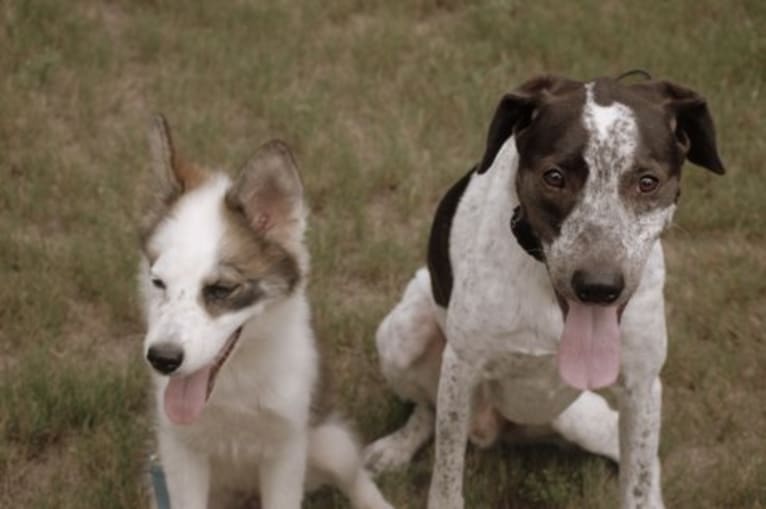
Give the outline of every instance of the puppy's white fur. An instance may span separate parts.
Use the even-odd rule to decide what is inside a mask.
[[[173,509],[198,509],[227,506],[238,495],[258,493],[264,509],[299,509],[305,486],[312,487],[328,482],[337,485],[358,509],[390,509],[362,466],[359,448],[346,424],[334,415],[312,420],[310,407],[318,385],[318,359],[303,276],[292,291],[272,294],[265,288],[263,298],[241,309],[211,315],[203,305],[200,289],[216,275],[226,230],[224,199],[233,182],[219,172],[192,186],[188,185],[148,237],[139,273],[148,329],[144,349],[168,339],[183,347],[183,363],[172,376],[188,374],[214,361],[232,334],[241,327],[240,339],[218,373],[212,392],[200,416],[188,425],[176,425],[167,415],[162,400],[169,378],[152,370],[156,397],[157,437],[160,456]],[[309,258],[303,243],[304,215],[301,211],[288,226],[294,256],[305,266]],[[164,163],[175,173],[171,159],[159,163],[161,173]],[[165,136],[162,127],[155,136]],[[293,206],[303,207],[301,198]]]

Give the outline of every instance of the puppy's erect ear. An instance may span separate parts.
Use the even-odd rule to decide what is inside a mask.
[[[165,117],[161,114],[156,114],[153,120],[149,136],[152,159],[152,167],[157,180],[160,192],[166,201],[170,201],[179,195],[199,184],[204,178],[203,172],[197,168],[183,161],[178,154],[174,145],[169,125]]]
[[[305,217],[303,197],[303,188],[293,156],[285,143],[278,140],[272,140],[259,148],[254,155],[245,165],[236,181],[228,193],[226,199],[228,205],[243,212],[249,224],[255,231],[275,239],[287,240],[303,233]]]
[[[498,105],[489,128],[485,152],[478,167],[478,173],[483,173],[491,166],[499,150],[508,138],[528,126],[534,117],[535,110],[547,99],[582,85],[578,82],[564,78],[546,75],[534,78],[524,83],[520,87],[504,96]]]
[[[649,82],[637,83],[631,86],[655,102],[658,102],[670,112],[676,137],[688,160],[717,174],[725,174],[725,168],[718,155],[714,123],[706,102],[705,98],[689,88],[667,81],[653,81]]]

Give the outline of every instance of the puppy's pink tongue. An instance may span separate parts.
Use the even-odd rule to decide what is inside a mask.
[[[211,367],[205,367],[187,376],[180,376],[170,377],[164,393],[164,406],[167,416],[174,424],[185,425],[193,423],[199,416],[204,408],[207,398],[208,381],[211,373]]]
[[[620,365],[620,334],[618,320],[617,306],[606,306],[587,305],[571,300],[567,302],[569,307],[558,351],[558,367],[561,378],[572,387],[583,390],[596,389],[613,384],[618,377]]]

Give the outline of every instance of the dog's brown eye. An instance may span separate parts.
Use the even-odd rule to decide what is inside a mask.
[[[638,186],[640,193],[650,193],[657,189],[660,180],[653,176],[649,175],[644,175],[639,179]]]
[[[562,171],[556,168],[552,168],[543,173],[543,178],[546,184],[552,187],[557,188],[564,188],[565,182],[564,175]]]
[[[152,278],[152,280],[151,281],[154,287],[164,290],[166,287],[165,282],[158,278]]]
[[[214,284],[208,285],[203,288],[203,293],[206,299],[211,300],[222,300],[228,297],[236,290],[237,286],[232,284],[231,286],[218,283]]]

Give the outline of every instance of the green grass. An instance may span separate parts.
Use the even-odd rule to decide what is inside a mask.
[[[171,120],[181,149],[196,161],[236,169],[259,144],[274,136],[285,139],[296,151],[312,208],[309,242],[313,256],[311,292],[317,330],[325,342],[343,406],[367,441],[398,427],[409,409],[393,397],[378,372],[371,335],[424,257],[426,236],[435,204],[448,186],[480,156],[489,119],[501,94],[538,72],[553,72],[583,79],[640,67],[697,89],[707,97],[717,122],[721,150],[729,172],[722,179],[689,165],[676,226],[667,234],[670,352],[664,372],[663,485],[669,508],[765,507],[766,351],[766,177],[761,164],[766,150],[763,100],[766,77],[766,3],[755,0],[650,2],[466,2],[458,0],[287,2],[162,2],[154,0],[9,0],[0,7],[0,365],[0,507],[141,507],[144,462],[151,440],[147,379],[140,357],[141,325],[135,293],[136,223],[150,190],[146,130],[151,113],[162,110]],[[616,505],[616,473],[607,462],[576,451],[547,447],[507,448],[468,452],[466,506],[481,508],[607,508]],[[424,507],[433,449],[426,448],[407,471],[383,476],[380,487],[398,508]],[[338,493],[326,489],[312,496],[308,508],[347,507]]]

